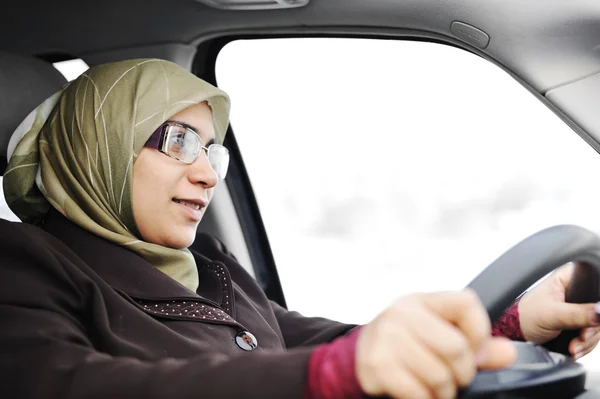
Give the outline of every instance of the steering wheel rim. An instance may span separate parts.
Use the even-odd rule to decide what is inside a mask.
[[[478,295],[486,309],[492,322],[497,321],[507,307],[511,305],[516,298],[540,279],[560,266],[570,262],[577,262],[593,266],[598,276],[597,284],[600,285],[600,239],[597,235],[582,227],[574,225],[560,225],[545,229],[534,234],[514,246],[502,255],[475,278],[467,287],[474,290]]]
[[[566,301],[580,303],[600,300],[600,239],[597,235],[582,227],[574,225],[560,225],[545,229],[525,239],[507,251],[476,277],[467,287],[475,291],[485,307],[492,322],[497,321],[502,314],[514,301],[520,295],[539,280],[562,265],[571,262],[576,262],[566,295]],[[461,398],[505,398],[511,393],[528,397],[572,397],[585,389],[585,371],[582,366],[565,356],[555,361],[546,349],[529,343],[516,343],[519,359],[531,358],[535,360],[524,363],[518,361],[507,369],[479,373],[471,386],[461,392]],[[564,331],[549,344],[561,350],[566,356],[568,343],[577,333],[576,331]]]

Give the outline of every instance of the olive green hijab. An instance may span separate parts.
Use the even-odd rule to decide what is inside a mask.
[[[36,224],[42,220],[52,206],[70,220],[94,234],[134,251],[160,270],[191,290],[195,292],[198,285],[198,274],[193,255],[186,249],[173,249],[142,241],[134,220],[132,205],[132,168],[137,156],[152,133],[164,122],[177,113],[192,105],[207,101],[212,110],[217,143],[222,143],[228,125],[229,103],[228,95],[173,63],[156,59],[136,59],[101,65],[91,68],[65,88],[51,97],[30,114],[13,135],[8,149],[9,163],[3,181],[5,197],[10,208],[22,221]]]

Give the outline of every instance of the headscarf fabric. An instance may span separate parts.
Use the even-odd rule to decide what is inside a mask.
[[[17,129],[9,144],[9,163],[3,179],[4,192],[8,206],[22,221],[36,224],[41,222],[52,206],[71,221],[94,234],[124,247],[138,254],[160,270],[191,290],[195,292],[198,285],[198,274],[193,255],[186,249],[174,249],[143,241],[135,224],[132,205],[132,176],[133,164],[147,140],[158,127],[172,116],[192,105],[207,102],[212,111],[216,143],[222,143],[227,129],[229,113],[229,99],[226,93],[195,76],[176,64],[158,59],[136,59],[100,65],[90,69],[35,109]]]

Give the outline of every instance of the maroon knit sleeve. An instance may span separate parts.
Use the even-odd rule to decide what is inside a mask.
[[[310,357],[308,365],[308,373],[307,384],[304,392],[303,399],[360,399],[369,397],[363,393],[356,376],[355,369],[355,353],[356,343],[360,331],[360,327],[356,327],[349,333],[336,339],[330,343],[318,345]]]
[[[351,399],[363,399],[368,397],[362,390],[356,377],[355,370],[355,355],[356,343],[361,327],[356,327],[348,334],[340,337],[331,342],[317,346],[309,358],[307,383],[304,392],[303,399],[336,399],[340,398]],[[505,337],[512,340],[525,341],[523,334],[520,327],[518,305],[518,299],[512,306],[508,308],[498,320],[492,325],[492,335]]]
[[[492,336],[499,336],[508,338],[514,341],[525,341],[521,328],[519,319],[518,300],[513,305],[508,308],[496,322],[492,325]]]

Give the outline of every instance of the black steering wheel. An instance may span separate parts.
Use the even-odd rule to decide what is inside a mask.
[[[597,235],[582,227],[571,225],[560,225],[543,230],[527,238],[509,250],[489,266],[467,286],[478,294],[489,315],[492,322],[496,321],[507,307],[511,305],[517,297],[540,279],[563,264],[574,262],[575,266],[566,294],[566,301],[573,303],[594,303],[600,301],[600,239]],[[572,398],[584,391],[586,373],[581,365],[572,360],[568,352],[568,343],[581,332],[577,330],[568,330],[562,332],[559,336],[542,347],[529,343],[516,342],[517,358],[514,364],[504,370],[479,372],[471,386],[461,391],[459,397],[465,399],[495,398]]]

